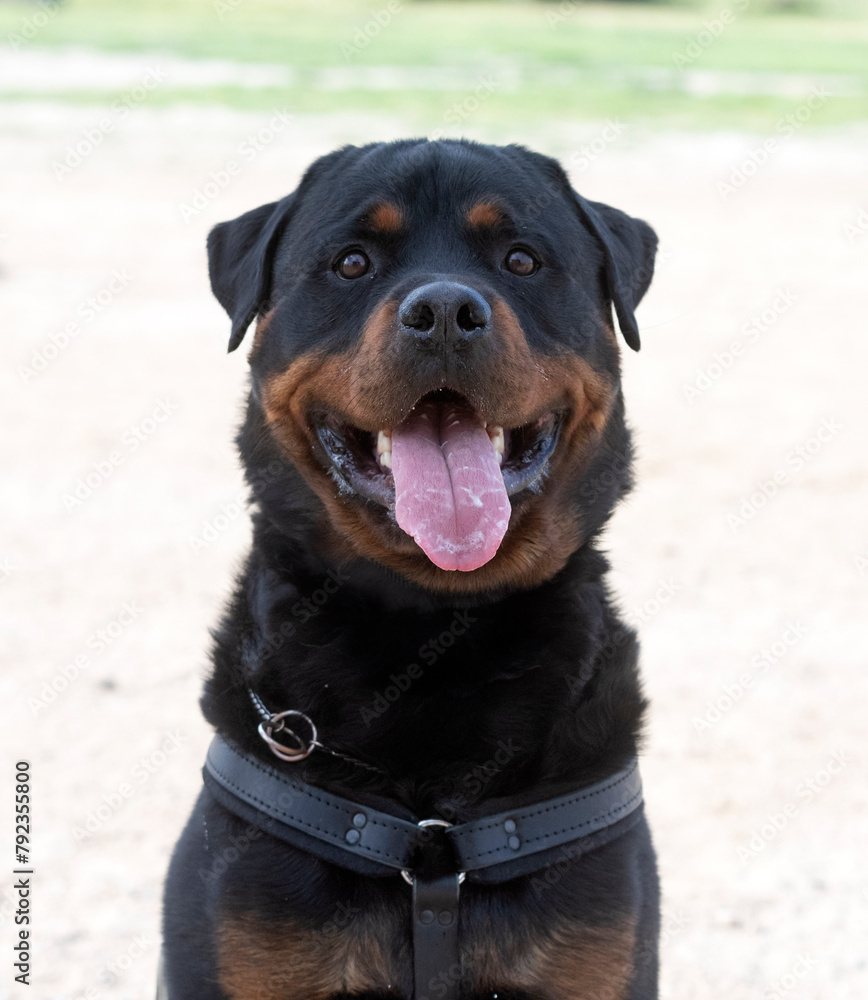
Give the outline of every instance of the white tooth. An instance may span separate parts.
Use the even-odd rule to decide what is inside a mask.
[[[385,451],[379,454],[379,459],[380,465],[385,469],[392,469],[392,460],[391,451]]]
[[[505,438],[504,431],[502,426],[497,425],[488,428],[488,433],[495,451],[502,457],[505,447]]]
[[[501,451],[496,451],[496,456],[498,464],[498,465],[502,465],[503,461],[503,452]]]
[[[391,436],[390,431],[385,430],[381,430],[378,432],[377,445],[377,451],[379,455],[391,451]]]

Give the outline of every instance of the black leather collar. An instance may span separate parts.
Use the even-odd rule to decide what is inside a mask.
[[[615,775],[573,793],[455,825],[423,819],[415,822],[353,801],[290,777],[217,735],[209,748],[203,776],[210,793],[228,810],[272,835],[321,859],[363,875],[381,877],[402,873],[413,886],[413,924],[416,1000],[424,1000],[432,991],[442,1000],[459,997],[460,969],[458,958],[458,886],[465,877],[475,882],[498,883],[544,868],[569,846],[570,859],[603,845],[631,829],[641,816],[642,791],[636,759]],[[449,862],[430,878],[428,861],[435,852],[442,867],[444,852]]]

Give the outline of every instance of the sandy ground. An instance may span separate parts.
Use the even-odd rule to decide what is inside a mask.
[[[613,584],[643,637],[645,679],[652,704],[644,777],[664,886],[663,996],[680,1000],[862,1000],[868,995],[865,736],[868,563],[864,286],[868,254],[868,134],[860,130],[783,141],[765,166],[727,200],[716,187],[763,137],[623,133],[585,164],[582,147],[602,134],[602,126],[540,127],[508,136],[565,158],[582,192],[649,218],[662,236],[660,272],[640,314],[645,347],[625,360],[625,390],[639,448],[638,488],[611,524]],[[402,135],[401,121],[360,117],[296,118],[186,222],[180,210],[271,116],[209,110],[140,108],[73,171],[57,180],[51,164],[100,117],[95,109],[9,103],[0,108],[0,291],[3,297],[1,595],[5,605],[0,845],[0,998],[140,1000],[152,996],[161,884],[169,853],[200,784],[199,770],[209,735],[197,709],[208,635],[247,542],[240,473],[230,442],[245,387],[245,358],[225,355],[228,321],[209,293],[202,242],[210,225],[289,191],[307,162],[341,142]],[[29,991],[11,981],[11,763],[31,760],[35,801],[34,984]]]

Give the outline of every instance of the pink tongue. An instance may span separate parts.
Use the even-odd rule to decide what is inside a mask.
[[[493,446],[483,425],[476,413],[467,405],[448,403],[422,403],[392,432],[392,468],[396,493],[396,519],[401,528],[412,536],[433,563],[444,570],[471,571],[487,563],[495,554],[508,526],[511,508]]]

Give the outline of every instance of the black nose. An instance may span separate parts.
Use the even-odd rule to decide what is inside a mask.
[[[414,339],[420,348],[428,348],[447,343],[456,348],[488,331],[491,315],[491,308],[484,298],[476,291],[464,285],[449,281],[437,281],[420,287],[409,293],[399,307],[398,320],[403,332]]]

